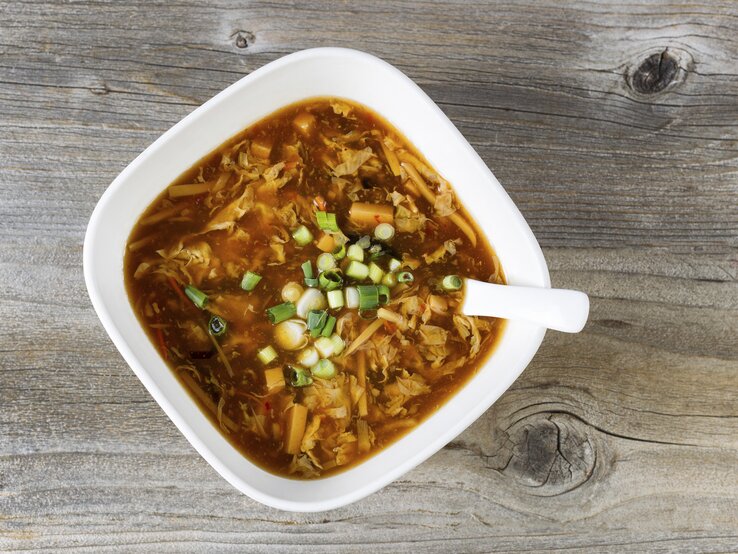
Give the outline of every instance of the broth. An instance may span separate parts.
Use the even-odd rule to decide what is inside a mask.
[[[295,478],[324,477],[364,460],[415,427],[468,381],[492,350],[504,324],[501,320],[457,314],[463,295],[458,276],[504,284],[504,275],[494,252],[455,198],[452,188],[392,126],[370,110],[347,100],[318,98],[288,106],[254,124],[205,157],[168,187],[144,212],[129,237],[124,267],[128,295],[137,317],[161,355],[211,421],[243,455],[272,473]]]

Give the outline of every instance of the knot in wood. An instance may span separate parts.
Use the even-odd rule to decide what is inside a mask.
[[[254,34],[248,31],[240,30],[235,33],[231,36],[235,39],[234,42],[236,47],[242,49],[247,47],[254,42],[255,38]]]
[[[566,493],[584,484],[593,474],[597,458],[594,444],[588,436],[588,426],[578,419],[567,414],[537,413],[522,419],[507,430],[506,455],[497,454],[493,457],[498,460],[507,458],[506,462],[500,470],[505,475],[511,477],[522,486],[529,487],[534,494],[542,496],[554,496]]]
[[[679,71],[679,61],[666,49],[661,52],[653,54],[644,60],[635,70],[630,78],[630,85],[633,90],[641,94],[648,95],[660,92],[673,82]]]

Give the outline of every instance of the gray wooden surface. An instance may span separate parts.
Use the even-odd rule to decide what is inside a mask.
[[[214,551],[371,552],[715,552],[738,551],[738,5],[732,1],[570,2],[307,2],[143,1],[0,1],[0,550],[176,552]],[[263,507],[232,489],[200,458],[152,400],[108,340],[88,300],[81,270],[82,240],[88,217],[107,184],[147,145],[196,106],[246,73],[288,52],[320,45],[352,46],[379,55],[409,74],[434,98],[478,150],[517,203],[542,244],[555,286],[581,288],[592,296],[591,320],[581,335],[549,334],[533,363],[493,408],[448,447],[385,490],[344,509],[313,515],[290,514]]]

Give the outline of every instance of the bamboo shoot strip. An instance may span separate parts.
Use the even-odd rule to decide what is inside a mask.
[[[383,325],[384,321],[380,319],[376,319],[376,320],[369,324],[355,340],[350,344],[345,353],[345,356],[349,356],[361,346],[365,342]]]
[[[417,187],[422,195],[431,205],[435,205],[436,196],[430,189],[413,165],[407,162],[403,162],[402,166],[408,174],[411,180]],[[467,236],[473,246],[476,246],[477,242],[476,234],[470,225],[456,211],[447,217]]]
[[[288,410],[287,421],[287,430],[284,448],[286,453],[291,454],[295,454],[299,453],[302,440],[305,430],[307,420],[308,410],[306,407],[300,404],[295,404]]]
[[[170,198],[177,198],[207,193],[211,190],[213,183],[207,182],[202,183],[188,184],[170,186],[168,190]]]
[[[193,395],[197,397],[201,404],[205,405],[214,416],[217,416],[217,405],[212,399],[197,383],[189,373],[184,372],[180,372],[179,375]],[[227,415],[223,414],[221,417],[223,423],[229,430],[234,431],[238,430],[238,425]]]
[[[156,213],[146,217],[140,220],[139,224],[143,226],[152,225],[177,214],[188,206],[188,201],[182,201],[169,208],[166,208]]]
[[[366,379],[366,359],[364,351],[361,351],[356,353],[357,373],[357,382],[364,390],[364,392],[358,401],[358,412],[360,417],[366,417],[368,414],[368,389]]]

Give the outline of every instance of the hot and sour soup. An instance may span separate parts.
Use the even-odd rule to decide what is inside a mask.
[[[125,259],[125,278],[133,310],[164,359],[209,418],[243,455],[273,473],[296,478],[317,478],[351,466],[393,442],[438,408],[472,376],[493,348],[504,324],[499,319],[464,316],[457,311],[463,298],[463,276],[502,284],[505,277],[494,253],[454,195],[453,189],[393,127],[367,108],[341,99],[315,99],[288,106],[244,130],[187,171],[149,206],[129,236]]]

